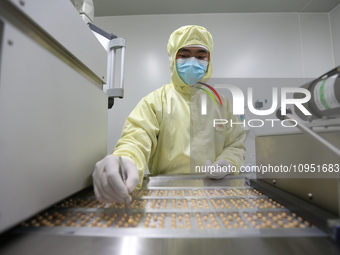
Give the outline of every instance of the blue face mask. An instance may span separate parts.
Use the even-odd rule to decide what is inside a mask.
[[[200,60],[194,57],[190,57],[192,58],[181,58],[176,60],[176,65],[178,74],[182,80],[184,82],[188,85],[193,86],[203,78],[206,72],[208,64],[208,62],[204,60]]]

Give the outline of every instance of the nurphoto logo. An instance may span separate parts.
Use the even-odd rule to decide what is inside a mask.
[[[280,99],[281,103],[282,115],[286,115],[287,105],[295,105],[301,112],[307,116],[312,114],[302,105],[311,99],[311,95],[310,91],[304,88],[290,87],[282,87],[280,90]],[[249,127],[262,127],[266,121],[270,123],[272,128],[276,122],[280,122],[283,127],[294,127],[298,124],[295,120],[289,119],[282,120],[276,119],[251,119],[247,121],[244,118],[243,121],[237,122],[233,122],[232,120],[222,119],[214,119],[213,124],[214,127],[227,124],[228,122],[231,126],[234,125],[242,125],[245,127],[247,123]],[[265,110],[259,110],[254,107],[253,96],[253,90],[250,86],[247,90],[247,105],[249,110],[252,114],[260,116],[264,116],[269,115],[275,112],[278,106],[278,100],[279,96],[278,92],[278,88],[273,87],[272,92],[272,104],[270,108]],[[232,93],[233,101],[233,115],[244,115],[245,97],[241,89],[235,85],[227,84],[218,84],[219,88],[226,88]],[[201,100],[201,114],[206,116],[207,112],[207,99],[206,94],[203,94]],[[287,95],[289,93],[301,93],[306,96],[302,98],[288,98]]]

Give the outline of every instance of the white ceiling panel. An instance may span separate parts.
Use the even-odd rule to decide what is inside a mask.
[[[206,13],[256,13],[279,12],[318,12],[328,13],[340,4],[340,0],[208,0],[129,0],[93,0],[95,7],[95,16],[111,16],[134,15],[170,14],[183,14]]]
[[[333,10],[340,2],[340,0],[312,0],[304,7],[302,11],[305,12],[325,12],[327,13]]]

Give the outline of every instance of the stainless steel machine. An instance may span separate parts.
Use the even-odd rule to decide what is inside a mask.
[[[91,184],[91,175],[94,163],[105,155],[107,150],[107,120],[108,96],[101,90],[107,75],[107,53],[81,18],[70,1],[46,1],[42,0],[26,1],[7,0],[0,3],[0,38],[1,44],[0,55],[1,59],[0,100],[0,232],[5,231],[21,221]]]
[[[179,176],[169,176],[145,177],[142,189],[134,191],[132,203],[126,207],[121,203],[104,204],[97,201],[91,187],[64,200],[23,222],[7,236],[6,244],[1,246],[0,251],[4,254],[72,254],[184,254],[190,252],[197,254],[224,254],[232,252],[238,254],[287,254],[287,252],[315,254],[338,254],[339,252],[335,242],[323,231],[302,215],[289,210],[278,201],[287,196],[273,198],[248,185],[249,178],[255,178],[254,174],[233,176],[219,180],[212,180],[205,177],[185,175]],[[296,202],[289,197],[289,203]],[[323,216],[330,215],[323,211]],[[300,207],[308,204],[300,203]],[[315,210],[319,213],[323,210]]]
[[[0,2],[1,69],[0,100],[0,254],[197,254],[338,254],[339,182],[338,173],[314,175],[303,173],[291,176],[284,173],[258,171],[260,166],[328,164],[336,165],[340,161],[335,154],[328,153],[327,148],[320,150],[318,142],[303,134],[279,134],[262,136],[256,138],[257,173],[243,173],[218,180],[213,180],[199,175],[145,176],[142,188],[133,192],[131,204],[127,206],[121,203],[104,204],[96,200],[91,185],[91,175],[94,164],[106,154],[108,96],[123,96],[121,87],[106,94],[101,89],[107,78],[107,50],[125,47],[123,42],[108,44],[104,49],[89,28],[79,17],[78,13],[69,0],[51,2],[43,0],[8,0]],[[321,130],[321,136],[338,148],[340,144],[337,126],[332,124],[335,128]],[[51,10],[48,16],[38,10]],[[328,123],[337,123],[338,119],[330,119]]]

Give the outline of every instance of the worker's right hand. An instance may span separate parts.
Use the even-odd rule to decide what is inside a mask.
[[[135,189],[139,182],[139,173],[134,163],[127,159],[122,157],[123,167],[126,173],[126,179],[125,184],[119,173],[119,158],[114,155],[108,155],[100,161],[96,163],[94,171],[92,175],[93,179],[94,191],[95,195],[99,201],[106,203],[119,202],[125,202],[130,203],[132,199],[129,194]]]

